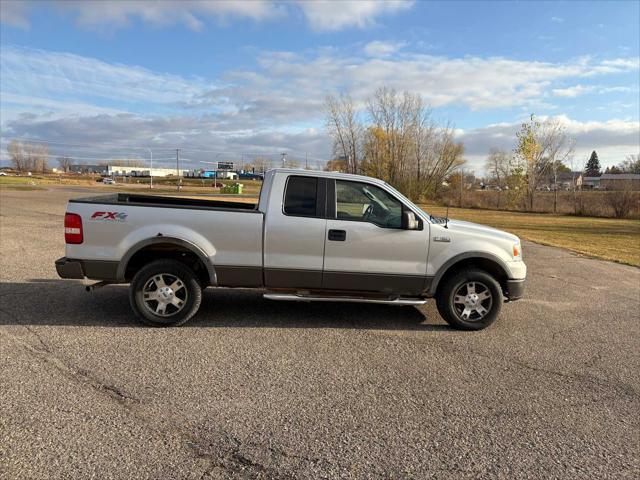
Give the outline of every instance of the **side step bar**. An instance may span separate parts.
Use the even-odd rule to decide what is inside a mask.
[[[362,303],[383,304],[388,305],[409,306],[413,305],[415,306],[424,305],[427,300],[420,298],[406,298],[384,299],[360,297],[352,297],[330,296],[323,297],[317,296],[291,294],[265,293],[262,297],[269,300],[286,301],[295,301],[306,302],[310,301],[319,302],[341,302]]]

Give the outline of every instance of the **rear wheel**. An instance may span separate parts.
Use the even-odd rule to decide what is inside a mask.
[[[480,330],[487,327],[497,319],[503,303],[503,296],[501,287],[497,280],[483,270],[475,269],[469,269],[457,273],[447,279],[440,290],[436,300],[438,311],[445,321],[455,328],[466,330]]]
[[[201,302],[202,293],[198,279],[194,272],[187,266],[175,260],[158,260],[147,265],[137,272],[130,285],[130,304],[136,314],[145,324],[156,327],[177,326],[182,325],[197,313]]]

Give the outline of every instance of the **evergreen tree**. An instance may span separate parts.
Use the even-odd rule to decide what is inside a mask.
[[[587,163],[585,168],[585,172],[586,176],[593,177],[597,177],[601,176],[601,169],[597,153],[593,151]]]

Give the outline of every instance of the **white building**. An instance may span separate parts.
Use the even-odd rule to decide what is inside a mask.
[[[111,176],[122,176],[145,177],[153,176],[154,177],[161,177],[176,176],[176,169],[164,168],[154,168],[152,169],[144,167],[114,166],[108,166],[108,174]],[[185,176],[188,171],[180,170],[180,176]]]

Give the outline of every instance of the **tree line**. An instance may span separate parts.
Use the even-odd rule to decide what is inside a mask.
[[[373,176],[386,181],[414,200],[437,195],[446,178],[465,163],[463,143],[455,140],[453,126],[449,123],[440,124],[431,116],[431,111],[420,95],[405,91],[401,93],[387,87],[380,87],[366,101],[365,112],[361,114],[350,94],[328,95],[325,100],[326,126],[333,140],[333,159],[326,164],[326,169]]]
[[[13,169],[20,172],[24,172],[45,173],[51,170],[49,163],[50,157],[48,146],[14,139],[9,144],[7,149]],[[140,167],[148,166],[145,161],[137,159],[113,159],[107,160],[96,161],[95,164],[103,167],[108,165],[115,166]],[[63,155],[57,158],[58,169],[63,172],[69,172],[72,165],[75,163],[72,157]]]

